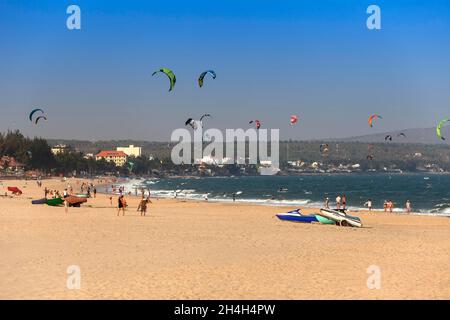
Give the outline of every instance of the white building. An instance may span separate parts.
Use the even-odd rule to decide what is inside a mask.
[[[56,145],[51,148],[51,152],[55,155],[56,155],[69,152],[70,148],[66,145],[60,144],[61,145]]]
[[[117,146],[116,151],[120,151],[124,152],[127,156],[132,156],[137,157],[141,156],[142,149],[143,148],[132,145],[127,146],[129,147],[118,147]]]

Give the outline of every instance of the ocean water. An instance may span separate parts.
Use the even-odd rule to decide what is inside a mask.
[[[368,198],[372,198],[374,208],[382,210],[384,200],[392,200],[395,205],[394,211],[403,212],[405,202],[409,199],[412,203],[414,211],[423,214],[450,215],[450,175],[442,174],[393,174],[393,175],[373,173],[374,174],[343,174],[292,176],[218,177],[192,178],[176,178],[141,180],[131,180],[124,184],[126,191],[134,192],[136,187],[150,188],[152,196],[173,198],[176,192],[179,199],[204,199],[207,194],[210,201],[232,201],[232,194],[237,192],[236,202],[243,202],[277,206],[281,205],[318,207],[322,206],[326,197],[330,197],[330,206],[334,206],[336,196],[346,194],[348,206],[354,210],[362,209]]]

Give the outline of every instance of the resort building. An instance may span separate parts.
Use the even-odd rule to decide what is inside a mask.
[[[137,157],[141,156],[142,149],[143,148],[132,145],[127,146],[129,147],[117,147],[116,150],[124,152],[127,156],[132,156]]]
[[[116,166],[122,166],[126,163],[127,159],[127,154],[126,154],[122,151],[102,151],[95,156],[97,162],[98,161],[102,159],[109,162],[114,162]]]
[[[52,151],[53,155],[56,155],[64,153],[69,152],[70,148],[66,145],[62,144],[58,144],[60,145],[56,145],[51,148],[51,153]]]

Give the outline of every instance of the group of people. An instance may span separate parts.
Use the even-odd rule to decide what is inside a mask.
[[[88,184],[88,183],[83,182],[80,187],[81,193],[85,193],[85,191],[89,198],[90,196],[91,198],[92,194],[95,199],[97,192],[96,186],[92,183]]]
[[[343,210],[347,209],[347,198],[345,194],[343,195],[338,195],[336,198],[336,209],[339,210],[343,209]],[[385,200],[383,206],[384,212],[388,212],[392,213],[394,209],[394,202],[391,200]],[[373,208],[373,201],[372,199],[368,199],[364,204],[364,206],[368,208],[369,212],[371,212]],[[407,213],[411,213],[412,211],[412,204],[410,200],[407,200],[405,204],[405,209]],[[325,208],[329,209],[329,205],[330,201],[329,197],[326,197],[325,202]]]
[[[141,199],[138,206],[137,211],[141,213],[139,214],[142,216],[146,216],[148,205],[148,204],[153,202],[150,199],[150,190],[148,190],[148,195],[146,195],[146,190],[143,188],[140,189],[141,195]],[[125,188],[123,187],[119,187],[119,194],[117,206],[118,210],[117,212],[117,216],[119,216],[121,211],[123,217],[125,214],[125,209],[128,207],[127,202],[124,194],[125,190]],[[138,192],[138,188],[135,188],[135,195],[137,196]],[[116,190],[115,186],[112,186],[112,191]],[[111,206],[112,204],[112,195],[110,198]],[[131,191],[127,194],[131,195]]]
[[[347,208],[347,198],[345,194],[343,195],[338,195],[335,200],[336,202],[336,209],[338,210],[342,210],[340,209],[346,210]],[[325,202],[325,208],[329,209],[329,205],[330,201],[329,197],[326,197]]]

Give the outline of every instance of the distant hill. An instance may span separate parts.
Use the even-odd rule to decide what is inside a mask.
[[[353,142],[378,143],[402,143],[425,144],[443,144],[450,145],[450,127],[444,127],[442,130],[443,135],[448,137],[448,140],[444,141],[440,140],[436,135],[436,128],[427,128],[407,129],[382,133],[359,136],[345,138],[339,139],[327,139],[332,141]],[[391,135],[393,139],[392,141],[386,141],[385,138],[387,135]],[[398,136],[400,133],[404,133],[407,137]]]

